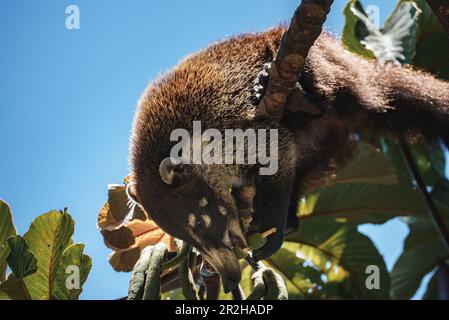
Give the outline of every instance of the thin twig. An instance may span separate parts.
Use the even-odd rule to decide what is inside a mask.
[[[434,225],[438,232],[443,242],[446,246],[449,252],[449,232],[444,222],[432,197],[428,191],[426,185],[414,160],[406,140],[402,133],[398,133],[397,135],[402,154],[414,179],[424,198],[428,209],[428,212],[432,220]]]
[[[259,111],[263,116],[278,120],[282,118],[287,100],[291,92],[297,87],[297,83],[305,65],[305,61],[311,48],[320,34],[325,20],[332,4],[334,0],[303,0],[295,12],[289,27],[283,36],[279,49],[268,71],[268,83],[264,95],[259,104]]]

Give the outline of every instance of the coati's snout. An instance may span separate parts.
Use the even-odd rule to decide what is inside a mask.
[[[242,248],[246,247],[246,240],[241,230],[237,213],[231,202],[209,186],[193,169],[190,165],[175,164],[169,157],[161,161],[159,168],[159,181],[149,181],[144,175],[140,175],[139,171],[135,172],[137,199],[151,217],[160,227],[173,236],[193,245],[221,276],[224,290],[229,293],[240,281],[241,273],[239,262],[234,253],[234,247],[237,246]]]

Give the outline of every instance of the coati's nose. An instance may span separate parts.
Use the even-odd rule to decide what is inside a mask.
[[[222,247],[220,248],[210,248],[200,251],[203,256],[213,267],[220,275],[222,281],[224,292],[227,293],[234,289],[237,286],[241,279],[241,270],[239,262],[234,253],[232,249],[228,247]]]
[[[237,287],[239,283],[240,279],[232,279],[230,278],[223,282],[223,289],[225,293],[228,293]]]

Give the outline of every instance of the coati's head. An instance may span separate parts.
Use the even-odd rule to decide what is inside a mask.
[[[234,288],[240,280],[241,275],[239,263],[234,254],[233,246],[246,247],[245,238],[241,231],[237,214],[231,195],[223,193],[218,185],[211,185],[194,166],[181,164],[174,164],[170,157],[161,160],[157,167],[146,170],[135,170],[133,178],[136,182],[134,192],[137,200],[159,226],[174,237],[181,239],[194,246],[201,254],[221,275],[224,289],[227,292]]]
[[[255,109],[251,102],[251,89],[254,80],[263,64],[271,60],[276,47],[269,48],[266,41],[250,36],[227,40],[189,57],[173,70],[149,86],[141,98],[134,123],[131,145],[130,159],[136,199],[149,215],[160,227],[173,236],[192,244],[213,267],[220,273],[225,291],[229,291],[239,282],[241,275],[239,263],[233,252],[233,246],[246,247],[245,240],[241,230],[233,197],[229,190],[236,175],[235,168],[218,165],[214,166],[174,164],[170,157],[171,149],[175,143],[170,141],[170,136],[174,129],[185,129],[191,133],[193,121],[201,121],[204,130],[211,128],[219,129],[252,127]],[[275,30],[270,36],[276,42],[280,38],[281,30]]]

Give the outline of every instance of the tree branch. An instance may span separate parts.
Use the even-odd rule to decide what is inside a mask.
[[[282,118],[287,100],[290,93],[295,89],[310,49],[320,34],[333,0],[303,0],[295,12],[289,27],[283,36],[280,46],[268,72],[269,73],[268,84],[265,90],[265,93],[259,105],[259,111],[263,116],[279,120]]]
[[[447,33],[449,36],[449,1],[447,0],[427,0],[428,5],[431,7],[434,13],[438,19],[441,25]]]
[[[405,138],[402,133],[397,133],[399,145],[404,159],[407,164],[410,171],[415,181],[425,200],[428,210],[429,215],[431,218],[436,229],[439,234],[442,241],[445,245],[449,252],[449,232],[439,211],[432,197],[427,190],[426,185],[414,160]]]

